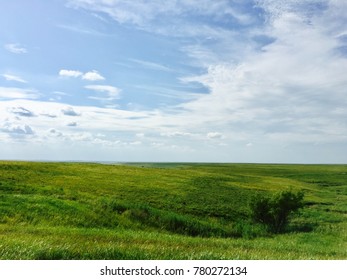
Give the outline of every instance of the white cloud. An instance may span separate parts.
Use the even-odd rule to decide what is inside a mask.
[[[3,74],[2,76],[8,81],[14,81],[22,83],[26,83],[28,82],[23,79],[17,76],[8,74]]]
[[[92,81],[96,81],[105,80],[105,78],[98,73],[99,72],[95,70],[84,73],[80,71],[76,70],[69,70],[63,69],[59,71],[59,75],[63,77],[71,77],[76,78],[80,77],[84,80]]]
[[[19,44],[9,43],[11,44],[5,44],[4,46],[7,51],[17,54],[23,54],[27,53],[27,49],[23,47]]]
[[[191,114],[186,114],[180,111],[172,114],[157,110],[153,111],[139,111],[135,112],[123,110],[96,107],[80,106],[69,107],[65,104],[60,103],[24,100],[0,101],[0,122],[7,119],[11,123],[14,131],[21,133],[17,126],[25,131],[24,125],[17,123],[18,121],[7,108],[22,107],[35,114],[36,118],[25,118],[26,124],[35,130],[35,137],[31,141],[32,148],[40,154],[41,146],[34,147],[36,143],[42,143],[46,147],[55,151],[60,151],[61,159],[92,159],[127,160],[167,160],[214,161],[229,160],[248,161],[258,159],[264,158],[259,156],[259,149],[264,153],[269,153],[270,147],[278,150],[278,142],[282,145],[298,141],[297,132],[285,133],[286,141],[283,133],[273,133],[265,136],[263,131],[248,132],[253,129],[246,123],[246,128],[240,129],[235,122],[234,127],[229,133],[230,127],[218,123],[218,132],[210,129],[210,137],[217,137],[213,142],[205,141],[207,134],[201,133],[208,127],[212,128],[217,125],[214,121],[208,125],[208,118],[201,122],[205,125],[200,128],[200,120],[193,118]],[[300,134],[300,143],[310,143],[319,139],[320,143],[326,143],[326,141],[346,141],[347,129],[337,123],[330,131],[339,131],[339,135],[330,134],[328,139],[320,136],[327,132],[313,131],[308,139],[308,133],[304,131]],[[257,136],[257,147],[252,147],[252,158],[243,158],[242,149],[246,149],[245,143]],[[72,121],[71,114],[75,115],[79,112],[77,131],[72,133],[71,127],[67,126]],[[218,143],[219,133],[228,139],[228,145],[220,146],[224,143]],[[45,111],[58,117],[52,119],[42,115]],[[6,142],[11,143],[11,139],[5,139],[6,133],[3,129],[1,139]],[[339,110],[335,113],[346,118],[347,113]],[[133,145],[129,144],[141,140],[141,145]],[[190,131],[188,137],[184,137],[186,130]],[[264,148],[264,143],[269,146],[268,150]],[[228,149],[232,149],[233,153],[228,153]],[[131,152],[136,148],[136,155]],[[19,138],[24,141],[29,138]],[[48,133],[51,128],[55,130]],[[88,151],[94,151],[91,155]],[[103,150],[109,148],[113,150]]]
[[[66,125],[72,127],[76,127],[77,126],[77,122],[70,122]]]
[[[178,137],[193,136],[191,133],[179,131],[173,131],[171,132],[161,133],[162,136],[173,137]]]
[[[83,74],[82,72],[75,70],[69,70],[63,69],[59,71],[59,75],[65,77],[72,77],[76,78],[82,76]]]
[[[120,89],[117,88],[112,86],[106,85],[88,85],[84,87],[90,90],[101,92],[105,92],[109,94],[109,96],[115,97],[119,97],[118,96],[120,92]]]
[[[291,5],[296,7],[269,13],[269,20],[262,31],[268,38],[273,38],[272,42],[265,45],[260,49],[254,49],[242,57],[242,61],[230,59],[230,52],[217,58],[207,68],[206,74],[181,79],[186,82],[199,82],[210,89],[210,94],[201,96],[192,101],[181,104],[182,109],[186,110],[186,117],[194,118],[196,122],[195,127],[212,127],[213,122],[221,131],[229,131],[233,135],[243,135],[245,139],[249,136],[266,140],[272,141],[271,135],[276,134],[277,142],[280,135],[283,142],[309,142],[313,140],[330,142],[333,138],[337,141],[345,141],[343,135],[347,128],[341,118],[332,113],[338,108],[347,107],[345,95],[347,64],[346,54],[343,56],[335,51],[340,43],[333,32],[336,22],[332,22],[331,15],[336,11],[330,7],[315,14],[311,9],[309,13],[303,13],[297,1],[292,1]],[[272,4],[277,6],[277,1],[267,1],[267,10],[272,11]],[[310,3],[314,6],[312,1],[306,1],[305,6]],[[343,114],[347,117],[347,109]],[[340,114],[344,110],[338,110]],[[292,136],[288,137],[288,131]],[[240,53],[236,52],[235,57]]]
[[[71,139],[69,140],[75,141],[79,141],[88,142],[93,141],[94,137],[93,137],[92,133],[88,132],[82,132],[78,133],[74,133],[67,136]]]
[[[83,74],[82,79],[85,80],[92,81],[96,81],[105,80],[105,78],[99,74],[96,70],[92,70],[94,71],[85,72],[87,73]]]
[[[5,123],[3,127],[0,130],[4,132],[9,134],[20,135],[32,135],[35,133],[29,125],[22,125],[9,123]]]
[[[223,134],[222,134],[218,132],[210,132],[208,133],[207,134],[207,138],[212,139],[219,139],[223,138]]]
[[[53,128],[51,128],[48,130],[49,136],[59,137],[62,137],[63,135],[63,133]]]
[[[49,113],[41,113],[40,115],[50,118],[56,118],[57,116],[57,115]]]
[[[110,102],[120,98],[120,92],[121,90],[115,87],[108,85],[88,85],[84,88],[91,90],[101,93],[106,93],[106,97],[100,96],[89,96],[90,99],[93,99],[105,102]]]
[[[67,116],[80,116],[80,113],[78,113],[73,109],[75,108],[73,108],[69,106],[70,107],[67,107],[61,110],[62,113]]]
[[[12,113],[19,116],[24,117],[34,117],[35,115],[34,113],[29,110],[25,108],[20,106],[21,107],[14,107],[9,110]]]
[[[0,87],[0,99],[36,99],[40,96],[39,95],[36,90],[30,89],[17,88],[7,87]]]

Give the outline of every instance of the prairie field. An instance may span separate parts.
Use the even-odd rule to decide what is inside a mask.
[[[192,259],[257,259],[264,260],[283,259],[287,260],[298,259],[347,259],[347,165],[320,165],[173,163],[127,163],[121,164],[0,161],[0,259]],[[280,233],[269,232],[264,225],[255,222],[251,219],[250,204],[256,197],[267,196],[286,190],[304,193],[304,206],[292,216],[284,231]]]

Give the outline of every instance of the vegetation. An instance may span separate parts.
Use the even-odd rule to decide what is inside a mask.
[[[15,162],[1,161],[0,166],[0,259],[346,259],[347,230],[347,165],[278,165],[244,164],[151,164],[147,163],[112,165],[89,163],[61,163]]]
[[[304,206],[303,201],[304,193],[301,191],[296,194],[289,191],[283,191],[276,194],[271,197],[261,197],[254,200],[251,206],[253,221],[266,225],[271,232],[278,233],[283,232],[285,228],[288,224],[290,215],[297,211]]]

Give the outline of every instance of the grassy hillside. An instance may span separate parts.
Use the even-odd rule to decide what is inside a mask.
[[[347,259],[347,165],[274,165],[252,164],[152,164],[146,163],[115,165],[84,163],[64,163],[8,162],[2,161],[0,165],[0,259],[7,259]],[[249,203],[256,197],[288,189],[295,191],[303,190],[305,194],[305,207],[294,217],[284,233],[275,235],[267,232],[262,225],[255,224],[250,220]]]

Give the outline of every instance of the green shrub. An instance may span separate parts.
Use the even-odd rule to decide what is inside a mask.
[[[270,231],[276,233],[283,232],[289,221],[291,215],[296,212],[303,207],[303,203],[304,193],[302,192],[294,193],[290,191],[283,191],[273,195],[272,197],[259,197],[254,200],[251,205],[251,211],[252,217],[254,222],[263,224],[267,226]]]

